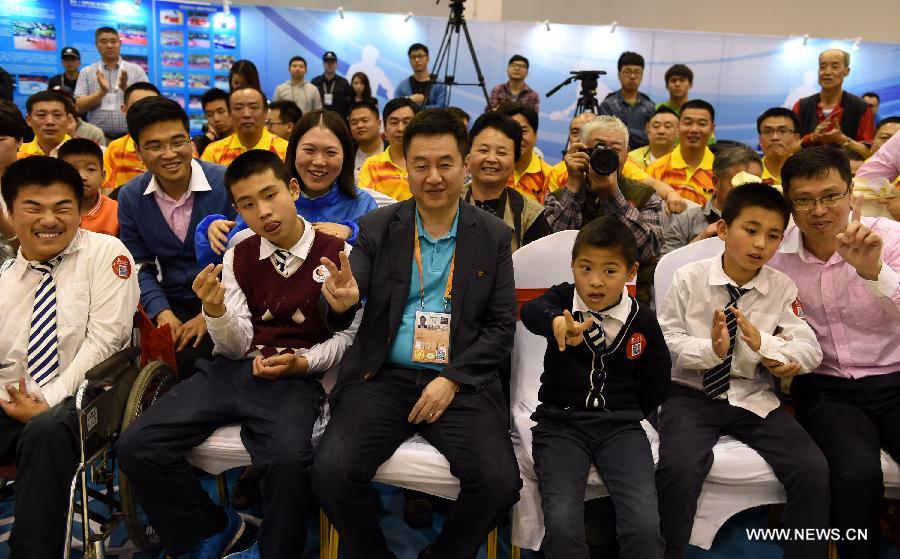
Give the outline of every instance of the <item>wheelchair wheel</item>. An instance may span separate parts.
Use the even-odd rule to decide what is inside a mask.
[[[123,432],[147,409],[163,394],[176,384],[177,378],[171,367],[163,361],[154,361],[146,366],[139,374],[134,383],[126,405],[122,425]],[[158,551],[162,546],[147,516],[135,497],[125,475],[120,469],[118,473],[122,509],[128,536],[140,550],[153,553]]]

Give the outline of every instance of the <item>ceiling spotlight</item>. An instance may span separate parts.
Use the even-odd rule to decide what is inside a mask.
[[[610,26],[610,33],[613,34],[614,34],[617,28],[617,21],[613,21]]]
[[[809,38],[809,36],[808,34],[804,34],[803,38],[802,43],[803,46],[807,46]]]
[[[405,14],[404,22],[408,22],[413,16],[414,15],[413,12],[407,12],[406,16]]]
[[[340,18],[341,19],[345,19],[345,15],[344,8],[341,6],[337,8]]]
[[[551,29],[549,20],[543,20],[543,22],[540,22],[547,28],[545,29],[549,32]]]
[[[860,49],[861,37],[856,37],[853,42],[852,46],[852,50],[857,51]]]
[[[232,4],[231,0],[223,0],[223,13],[226,15],[231,15],[231,4]]]

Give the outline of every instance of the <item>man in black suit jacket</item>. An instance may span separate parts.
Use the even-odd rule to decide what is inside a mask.
[[[498,379],[498,365],[509,356],[514,336],[516,307],[509,227],[482,210],[460,202],[464,178],[463,158],[467,150],[465,129],[453,115],[442,109],[424,110],[409,123],[403,139],[413,199],[371,212],[361,219],[359,239],[349,257],[341,254],[341,268],[323,258],[331,274],[322,291],[328,326],[338,331],[350,323],[362,299],[366,304],[356,340],[344,358],[332,397],[332,414],[313,467],[314,488],[326,513],[338,529],[345,558],[392,558],[377,520],[377,506],[366,489],[379,466],[411,435],[418,432],[447,458],[452,473],[460,480],[460,494],[438,540],[423,550],[419,557],[463,559],[475,557],[482,541],[517,499],[521,484],[508,430],[507,410]],[[440,324],[450,318],[448,362],[413,340],[422,313],[429,313],[429,323]],[[440,335],[440,327],[423,333],[427,337]]]

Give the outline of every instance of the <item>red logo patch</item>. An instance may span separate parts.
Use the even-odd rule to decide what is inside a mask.
[[[796,316],[806,321],[804,310],[800,301],[797,297],[794,302],[791,304],[792,310]]]
[[[123,255],[119,255],[112,261],[112,269],[114,274],[121,279],[128,279],[131,275],[131,264],[128,258]]]
[[[647,340],[641,333],[635,333],[628,339],[626,350],[626,355],[628,359],[637,359],[645,351]]]

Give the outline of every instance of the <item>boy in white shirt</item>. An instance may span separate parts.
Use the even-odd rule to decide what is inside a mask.
[[[718,235],[725,243],[725,251],[716,257],[688,264],[676,271],[673,283],[660,308],[659,320],[672,357],[673,390],[661,407],[659,418],[660,455],[657,479],[662,534],[666,541],[665,558],[681,558],[685,553],[702,484],[713,463],[713,448],[720,436],[731,435],[754,449],[769,463],[788,495],[783,518],[786,529],[828,528],[828,468],[823,455],[811,438],[782,407],[772,388],[772,377],[765,369],[781,379],[808,373],[819,365],[823,355],[812,329],[806,324],[795,284],[785,275],[765,265],[779,247],[791,210],[779,191],[758,182],[736,187],[730,194],[718,223]],[[785,544],[785,559],[813,559],[826,556],[827,540],[790,541]]]
[[[313,461],[311,433],[325,395],[318,378],[339,361],[352,342],[356,325],[335,334],[328,330],[320,314],[318,301],[327,273],[319,258],[338,259],[351,249],[343,240],[317,231],[296,212],[294,202],[299,195],[299,185],[287,173],[279,156],[265,150],[251,150],[235,158],[225,173],[225,184],[233,203],[253,233],[225,253],[223,264],[204,268],[191,286],[203,304],[203,315],[215,346],[214,361],[198,360],[199,372],[176,386],[141,415],[116,444],[121,465],[168,553],[174,557],[220,557],[229,551],[243,533],[243,521],[233,509],[218,506],[206,495],[184,455],[219,427],[240,422],[241,436],[261,481],[264,514],[256,542],[250,549],[227,556],[244,559],[302,556],[306,535],[306,512],[311,499],[307,468]]]

